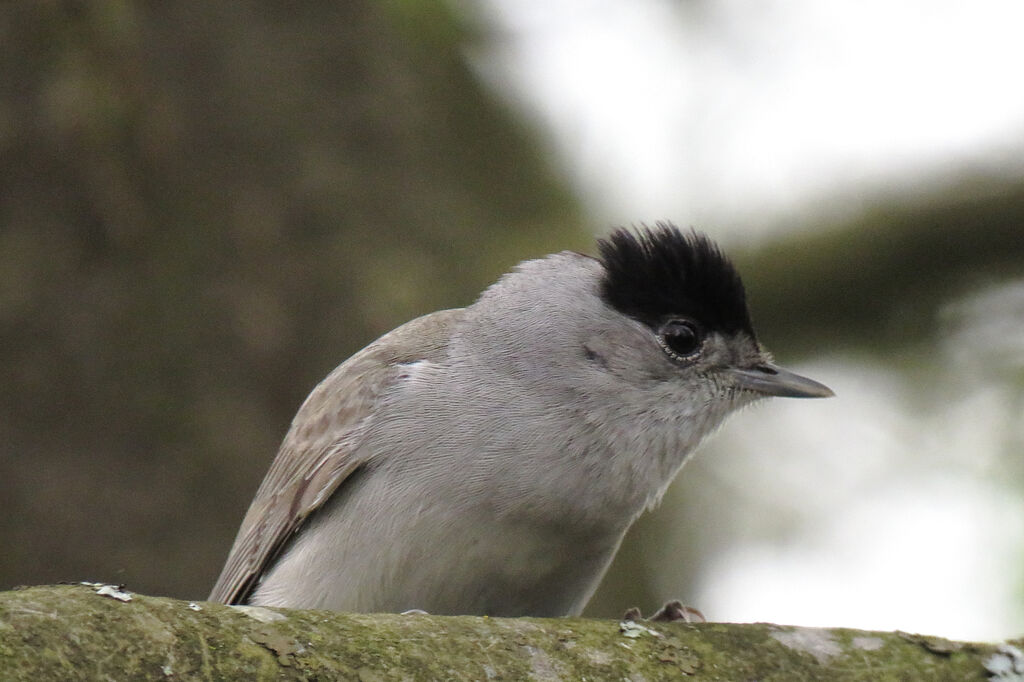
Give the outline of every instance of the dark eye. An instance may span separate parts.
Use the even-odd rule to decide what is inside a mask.
[[[699,326],[696,322],[686,319],[673,319],[664,323],[659,330],[657,337],[660,344],[667,353],[675,359],[680,360],[689,359],[699,351],[703,340],[703,335]]]

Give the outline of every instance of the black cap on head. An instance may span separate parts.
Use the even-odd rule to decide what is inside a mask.
[[[653,327],[672,316],[686,316],[694,319],[707,328],[730,334],[742,331],[754,337],[742,282],[735,268],[714,242],[704,235],[693,230],[684,233],[670,223],[659,223],[653,228],[644,227],[636,230],[617,229],[608,238],[597,240],[604,271],[600,293],[609,304],[624,314]]]

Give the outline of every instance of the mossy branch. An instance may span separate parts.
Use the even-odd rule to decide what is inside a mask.
[[[609,620],[458,617],[383,614],[369,615],[227,606],[123,593],[109,586],[83,584],[24,588],[0,593],[0,679],[5,680],[346,680],[680,680],[987,680],[994,660],[1014,667],[1013,647],[966,643],[902,633],[803,628],[763,624],[643,624],[633,627]]]

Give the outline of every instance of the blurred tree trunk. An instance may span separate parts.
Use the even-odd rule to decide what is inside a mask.
[[[300,402],[317,382],[350,354],[392,327],[430,310],[467,304],[502,272],[523,258],[587,243],[576,202],[531,133],[479,84],[464,55],[477,37],[445,3],[353,0],[299,3],[186,0],[170,2],[0,2],[0,384],[0,496],[5,506],[0,525],[0,588],[26,581],[101,578],[177,595],[207,594],[245,510]]]

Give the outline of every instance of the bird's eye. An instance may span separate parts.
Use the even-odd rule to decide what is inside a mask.
[[[676,360],[688,360],[699,351],[703,340],[703,335],[699,326],[696,322],[686,319],[672,319],[662,325],[657,336],[659,343],[666,352]]]

